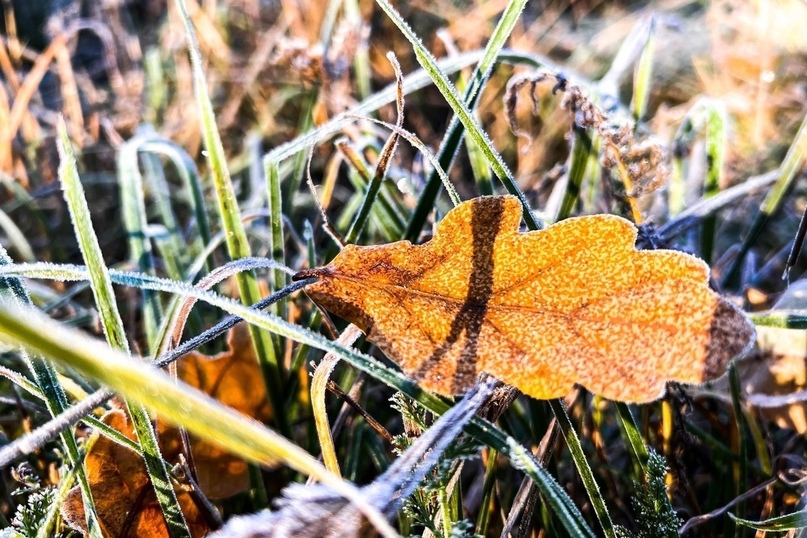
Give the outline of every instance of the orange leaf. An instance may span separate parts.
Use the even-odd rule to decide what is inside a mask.
[[[265,423],[271,419],[270,410],[261,373],[250,337],[248,324],[242,323],[233,328],[228,335],[228,350],[211,357],[195,352],[189,353],[178,362],[177,374],[180,379],[239,412]],[[226,498],[249,488],[248,466],[244,460],[223,450],[216,445],[192,437],[191,445],[199,485],[207,497],[213,499]],[[158,420],[157,429],[164,458],[172,462],[182,449],[178,431],[174,426]]]
[[[562,397],[577,383],[609,399],[643,403],[660,397],[668,380],[696,384],[722,376],[729,361],[748,346],[754,335],[753,327],[737,307],[708,288],[708,265],[694,257],[677,251],[635,251],[636,227],[617,216],[603,215],[568,219],[541,231],[518,233],[521,209],[516,197],[481,197],[459,205],[439,223],[433,240],[421,246],[404,241],[382,246],[346,246],[329,266],[300,272],[295,278],[315,276],[320,279],[306,288],[307,294],[323,307],[352,322],[424,388],[445,395],[458,395],[472,386],[480,372],[486,372],[538,399]]]
[[[105,536],[124,538],[161,538],[170,536],[141,456],[135,452],[101,435],[92,446],[85,459],[85,466],[100,524]],[[78,485],[68,492],[62,506],[63,516],[69,525],[87,535],[87,531],[81,494]],[[210,529],[189,493],[177,489],[177,497],[193,537],[203,537]],[[123,411],[112,410],[103,417],[104,422],[133,440],[136,436]]]
[[[101,526],[107,536],[160,538],[169,536],[141,455],[104,437],[99,437],[88,452],[85,463]],[[228,333],[228,350],[211,357],[195,352],[190,353],[178,361],[177,372],[181,380],[242,413],[265,423],[271,418],[264,385],[246,324],[239,324]],[[247,463],[210,443],[192,437],[191,445],[199,486],[209,499],[227,498],[250,487]],[[178,500],[194,537],[206,534],[210,529],[188,492],[177,490]],[[158,419],[157,428],[163,457],[170,462],[175,462],[182,448],[178,429]],[[76,486],[67,494],[62,509],[66,521],[73,527],[87,534],[80,490]],[[104,416],[103,421],[135,441],[135,435],[123,411],[111,411]]]

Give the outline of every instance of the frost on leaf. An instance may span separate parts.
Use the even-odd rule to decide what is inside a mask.
[[[522,209],[516,197],[480,197],[457,206],[440,223],[432,240],[420,246],[403,241],[381,246],[347,246],[328,266],[299,272],[295,278],[318,277],[318,281],[306,287],[307,294],[322,307],[358,325],[372,341],[426,389],[445,395],[460,394],[473,385],[479,373],[486,372],[538,399],[564,396],[575,382],[608,399],[631,402],[648,402],[662,396],[666,382],[700,383],[721,376],[732,358],[742,352],[753,339],[754,329],[740,309],[708,288],[708,265],[693,256],[671,250],[637,251],[634,247],[637,231],[629,221],[610,215],[570,218],[541,231],[518,233]]]

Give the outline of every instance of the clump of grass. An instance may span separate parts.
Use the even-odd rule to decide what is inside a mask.
[[[484,2],[392,6],[388,3],[286,1],[279,12],[254,1],[232,6],[186,1],[157,14],[88,8],[80,21],[54,17],[50,44],[42,53],[27,49],[16,32],[8,5],[1,59],[0,117],[10,126],[0,148],[0,229],[12,256],[2,253],[2,293],[36,305],[40,314],[3,302],[0,312],[3,429],[13,441],[34,430],[33,443],[3,457],[31,462],[37,488],[0,498],[0,521],[24,536],[67,533],[56,510],[73,481],[82,486],[90,531],[99,536],[82,462],[87,426],[114,437],[92,413],[108,406],[108,387],[127,398],[138,429],[138,445],[174,536],[189,534],[172,492],[181,477],[159,451],[145,407],[255,463],[249,493],[214,503],[224,520],[269,508],[285,486],[311,479],[327,485],[319,523],[348,521],[343,497],[383,533],[399,532],[451,536],[545,533],[560,536],[672,536],[700,525],[713,535],[742,534],[743,526],[779,531],[804,526],[804,433],[775,426],[748,404],[736,370],[725,387],[671,388],[663,401],[639,407],[606,402],[579,389],[563,401],[537,402],[499,388],[478,414],[464,413],[472,398],[449,402],[421,390],[360,339],[354,347],[335,337],[347,327],[314,308],[286,273],[327,263],[338,249],[322,227],[361,245],[428,238],[428,227],[462,198],[510,191],[522,200],[527,227],[593,211],[622,213],[643,225],[642,241],[652,247],[681,248],[706,258],[727,293],[757,309],[756,323],[804,326],[798,311],[767,311],[786,284],[778,277],[786,268],[796,281],[805,267],[788,248],[803,208],[804,110],[794,100],[807,46],[788,30],[806,9],[797,2],[732,6],[658,1],[653,16],[635,3],[561,2],[544,7],[512,0],[494,15]],[[130,352],[166,365],[181,353],[165,350],[179,318],[187,317],[185,352],[206,345],[242,318],[250,324],[274,418],[269,426],[250,423],[126,355]],[[424,475],[403,503],[381,508],[370,494],[396,462]],[[430,441],[436,453],[409,463],[407,452],[450,408],[459,421],[446,442]],[[100,63],[83,66],[70,47],[85,48],[90,35],[103,44]],[[42,80],[51,69],[58,76],[60,104],[53,108]],[[217,268],[233,276],[233,283],[199,279]],[[334,358],[312,382],[308,376],[325,352]],[[88,339],[102,327],[110,346]],[[262,282],[273,292],[272,301],[260,301]],[[309,490],[292,489],[285,498],[301,500]],[[201,300],[190,312],[180,307],[188,297]],[[68,211],[52,187],[64,185]],[[17,488],[8,473],[2,483],[7,493]],[[744,53],[746,41],[759,49],[759,57]],[[300,187],[309,172],[315,192]],[[775,185],[763,202],[758,188]],[[435,60],[433,52],[460,50]],[[134,130],[146,120],[154,130]]]

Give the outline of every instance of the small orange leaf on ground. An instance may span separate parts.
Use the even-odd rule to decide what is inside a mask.
[[[85,458],[85,466],[100,524],[105,536],[121,538],[161,538],[170,536],[142,458],[139,454],[101,435],[95,442]],[[68,492],[62,506],[62,514],[69,525],[87,535],[83,504],[80,489],[76,486]],[[202,537],[211,530],[188,492],[177,490],[177,497],[193,537]],[[132,427],[122,411],[112,410],[102,418],[105,423],[133,440],[136,438]]]
[[[168,531],[142,458],[139,454],[104,437],[99,437],[87,454],[85,463],[100,522],[106,535],[118,537],[169,537]],[[228,332],[228,350],[211,357],[194,351],[181,358],[177,367],[178,378],[243,414],[264,422],[271,418],[264,385],[246,324],[239,324]],[[248,463],[210,443],[191,437],[191,449],[197,473],[197,481],[204,495],[212,499],[226,498],[249,488]],[[210,529],[188,492],[177,490],[177,496],[193,536],[204,536]],[[182,449],[178,429],[158,419],[157,427],[163,458],[174,463]],[[80,490],[76,487],[68,493],[62,508],[66,521],[73,527],[87,534]],[[123,411],[111,411],[104,416],[104,422],[135,441],[135,434]]]
[[[299,272],[295,279],[316,276],[320,280],[306,287],[307,294],[320,305],[359,326],[371,340],[426,389],[452,396],[470,389],[480,372],[488,373],[534,397],[544,399],[564,396],[576,382],[607,399],[644,403],[661,397],[667,380],[696,384],[722,376],[730,360],[751,344],[754,328],[738,308],[708,288],[708,265],[695,257],[676,251],[635,251],[636,229],[629,221],[609,214],[568,219],[541,231],[518,233],[522,210],[516,197],[479,197],[455,207],[439,224],[433,240],[421,246],[404,241],[382,246],[346,246],[328,267]]]
[[[243,414],[265,423],[271,419],[270,409],[261,373],[250,337],[248,324],[243,323],[234,327],[228,334],[228,349],[212,357],[194,351],[181,358],[177,364],[177,374],[179,379]],[[191,437],[192,453],[197,472],[198,484],[207,497],[213,499],[226,498],[249,488],[248,466],[244,460],[223,450],[216,445]],[[177,428],[158,419],[157,429],[164,458],[173,462],[181,450],[181,443]]]

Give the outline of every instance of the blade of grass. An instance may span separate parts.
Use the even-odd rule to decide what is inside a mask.
[[[297,192],[300,184],[305,173],[305,166],[306,162],[304,154],[298,153],[294,159],[292,170],[286,196],[282,204],[292,210],[294,209],[294,196]],[[303,134],[310,130],[313,123],[313,119],[312,112],[318,98],[318,90],[314,90],[305,92],[304,97],[305,101],[302,107],[302,112],[299,119],[297,132]]]
[[[496,27],[488,40],[483,54],[472,74],[466,88],[463,101],[468,110],[473,109],[481,92],[489,77],[500,53],[513,30],[525,5],[527,0],[511,0],[507,5]],[[404,238],[414,242],[419,236],[428,215],[432,209],[440,187],[439,179],[433,171],[429,177],[408,224]],[[464,135],[466,127],[455,110],[437,153],[439,164],[446,171],[450,170]],[[474,147],[485,155],[481,145],[474,137]],[[424,64],[423,69],[430,75],[434,76]],[[438,71],[443,72],[441,66],[437,65]]]
[[[393,131],[386,142],[379,157],[375,172],[369,183],[361,206],[353,221],[345,239],[346,243],[352,244],[357,241],[366,222],[384,180],[393,157],[399,136],[398,132]],[[400,66],[394,54],[391,52],[386,55],[388,60],[392,65],[396,76],[397,86],[397,94],[396,98],[397,110],[396,128],[401,129],[403,124],[404,116],[403,83],[403,77]]]
[[[558,399],[549,400],[549,404],[558,422],[571,455],[588,495],[597,518],[606,537],[611,538],[616,538],[615,529],[602,496],[599,489],[577,435],[562,401]]]
[[[74,231],[87,266],[94,298],[100,314],[103,330],[111,348],[128,355],[129,348],[122,320],[118,311],[111,281],[91,222],[89,210],[80,181],[67,129],[62,118],[58,124],[60,163],[59,177],[74,227]],[[127,401],[130,416],[139,441],[146,468],[169,531],[174,538],[191,537],[190,532],[179,504],[158,446],[158,441],[147,410],[143,406]]]
[[[556,222],[567,218],[571,215],[580,196],[581,188],[584,179],[586,175],[586,170],[593,151],[593,143],[591,135],[584,129],[575,124],[572,129],[574,134],[574,138],[571,150],[567,184],[565,192],[555,220]]]
[[[634,74],[633,95],[630,108],[636,125],[640,122],[646,113],[648,101],[650,96],[650,89],[652,81],[653,67],[653,56],[655,52],[655,28],[656,26],[655,17],[651,16],[648,22],[646,40],[642,49]]]
[[[523,211],[523,217],[529,229],[534,230],[542,227],[540,221],[534,216],[524,195],[500,155],[493,146],[491,141],[481,128],[476,119],[465,104],[459,97],[454,87],[445,74],[440,71],[434,58],[423,45],[421,41],[391,4],[386,0],[376,0],[377,3],[412,45],[416,57],[419,63],[429,74],[437,87],[467,131],[468,136],[472,137],[479,146],[497,177],[502,183],[509,193],[517,197],[521,203]]]
[[[148,226],[143,191],[143,179],[139,169],[138,154],[139,144],[149,135],[138,135],[129,140],[120,148],[116,157],[123,223],[128,237],[130,259],[142,273],[154,273],[154,262],[151,242],[147,233]],[[163,314],[158,295],[150,291],[142,290],[143,309],[143,324],[149,351],[155,352],[157,344],[157,331]]]
[[[807,509],[801,511],[761,521],[754,521],[740,518],[729,512],[729,515],[738,525],[762,531],[771,532],[780,532],[798,529],[807,528]]]
[[[491,505],[494,500],[495,490],[494,490],[496,474],[496,468],[498,453],[494,448],[487,451],[487,463],[485,467],[484,481],[482,488],[483,493],[482,500],[476,525],[476,533],[483,536],[487,536],[487,532],[490,519]]]
[[[748,313],[749,319],[757,326],[762,326],[783,328],[796,329],[807,329],[807,310],[772,310],[772,311],[752,313]]]
[[[358,90],[358,94],[362,100],[366,99],[371,93],[371,79],[372,73],[369,54],[369,46],[363,39],[354,56],[353,66],[354,68],[354,76]],[[361,12],[358,0],[345,0],[344,5],[345,15],[349,20],[362,21],[354,23],[358,25],[363,24],[361,17]]]
[[[472,138],[466,138],[464,140],[475,181],[479,190],[480,195],[486,196],[495,194],[492,180],[492,173],[490,167],[481,150]]]
[[[619,85],[624,75],[647,50],[647,44],[655,28],[655,17],[651,14],[643,17],[634,25],[630,33],[622,42],[608,70],[596,85],[600,103],[603,110],[608,113],[620,108],[619,93]]]
[[[215,124],[215,118],[211,101],[206,88],[206,83],[194,30],[187,12],[184,0],[175,0],[185,27],[192,67],[195,93],[201,120],[204,144],[207,150],[207,158],[212,174],[219,207],[222,226],[225,232],[228,251],[232,259],[251,257],[251,249],[242,223],[221,140]],[[292,434],[283,408],[283,382],[284,376],[281,362],[277,359],[273,336],[251,325],[250,330],[253,342],[272,406],[272,415],[279,430],[285,435]],[[254,273],[239,273],[236,278],[242,304],[248,305],[257,302],[260,298],[260,290]]]
[[[21,350],[23,360],[27,365],[34,378],[37,391],[42,394],[51,416],[56,417],[68,408],[67,398],[63,388],[58,379],[58,375],[52,363],[45,360],[42,356],[36,355],[31,356],[25,350]],[[64,431],[60,433],[60,438],[65,450],[70,469],[75,472],[80,488],[85,509],[85,518],[90,538],[104,538],[98,520],[93,498],[77,442],[70,431]],[[20,279],[13,278],[0,278],[0,299],[12,301],[21,306],[32,306],[30,298]],[[4,248],[0,244],[0,268],[12,263]]]
[[[14,221],[8,215],[5,211],[0,210],[0,228],[5,234],[6,238],[12,247],[23,261],[33,261],[36,259],[30,244],[23,233]]]
[[[184,240],[175,214],[171,202],[170,189],[162,167],[162,163],[158,156],[153,154],[143,154],[144,179],[150,190],[161,221],[166,230],[159,240],[162,244],[161,252],[166,267],[166,271],[172,279],[179,280],[184,279],[184,272],[187,268],[188,262],[188,250]]]
[[[280,264],[285,264],[285,244],[283,228],[282,199],[281,195],[279,171],[276,162],[271,162],[266,170],[266,175],[270,215],[270,225],[271,229],[270,240],[268,247],[273,259]],[[271,273],[270,284],[271,289],[276,290],[285,287],[287,276],[282,270],[276,270]],[[271,307],[271,311],[285,317],[285,307],[276,304]]]
[[[749,446],[752,442],[749,438],[748,429],[745,416],[742,409],[741,394],[741,384],[739,375],[733,362],[728,367],[728,376],[732,405],[738,436],[739,449],[737,466],[734,473],[735,477],[735,487],[734,489],[735,497],[739,497],[747,488]],[[745,535],[741,525],[737,525],[735,529],[735,536],[740,537]],[[737,504],[737,512],[742,515],[745,511],[745,503],[744,501]]]
[[[442,168],[434,155],[426,145],[414,134],[393,124],[388,123],[383,121],[368,117],[357,117],[357,119],[362,119],[385,127],[407,141],[414,147],[419,150],[422,156],[429,161],[438,175],[451,201],[456,207],[461,201],[457,192],[450,180],[447,174]]]
[[[793,141],[785,157],[778,170],[778,177],[776,182],[768,193],[754,219],[737,255],[732,261],[721,280],[721,287],[736,286],[740,268],[748,252],[757,239],[767,223],[781,207],[794,181],[804,166],[807,155],[807,116],[805,116]]]
[[[188,202],[191,206],[198,232],[198,238],[193,241],[198,244],[197,250],[201,251],[203,245],[207,245],[211,239],[210,226],[203,191],[202,181],[195,163],[185,150],[170,140],[159,137],[146,139],[139,147],[139,152],[150,152],[165,156],[172,162],[188,194]]]
[[[382,185],[377,207],[373,207],[376,216],[387,228],[398,231],[390,242],[399,238],[405,226],[405,222],[400,209],[395,206],[394,194],[390,188],[384,189]],[[344,140],[335,142],[335,145],[344,156],[346,160],[353,168],[354,174],[350,174],[351,181],[355,181],[354,187],[363,190],[372,179],[372,175],[367,164],[354,147]],[[354,176],[359,179],[354,180]]]
[[[94,428],[100,429],[103,434],[114,439],[121,444],[128,445],[132,441],[103,423],[88,415],[113,397],[113,393],[106,389],[99,389],[53,418],[52,420],[0,449],[0,468],[5,467],[21,456],[32,453],[80,420],[84,421]],[[229,316],[214,326],[195,337],[162,354],[154,360],[153,365],[162,368],[188,353],[214,340],[243,320],[234,316]],[[0,375],[7,378],[33,395],[44,400],[44,396],[40,390],[26,379],[12,371],[0,367]],[[307,282],[299,281],[267,297],[252,308],[261,309],[302,288]],[[176,296],[178,304],[182,296]],[[166,323],[166,332],[170,329]]]
[[[623,402],[614,402],[617,412],[617,417],[620,422],[621,427],[628,445],[631,449],[635,463],[645,477],[647,473],[646,465],[649,455],[648,451],[629,406]]]
[[[329,421],[327,415],[326,403],[327,385],[334,368],[340,360],[338,356],[329,353],[321,360],[317,366],[312,379],[310,388],[312,409],[325,467],[336,475],[341,476],[339,465],[335,450]],[[338,342],[343,345],[350,346],[361,336],[361,332],[354,325],[350,325],[340,336]]]
[[[728,141],[728,121],[727,112],[723,103],[718,101],[710,101],[706,108],[706,126],[705,131],[706,155],[706,177],[704,182],[703,199],[713,198],[719,193],[724,173],[724,165]],[[701,256],[707,263],[711,264],[714,246],[716,227],[716,215],[713,214],[705,218],[702,225],[701,246]]]

